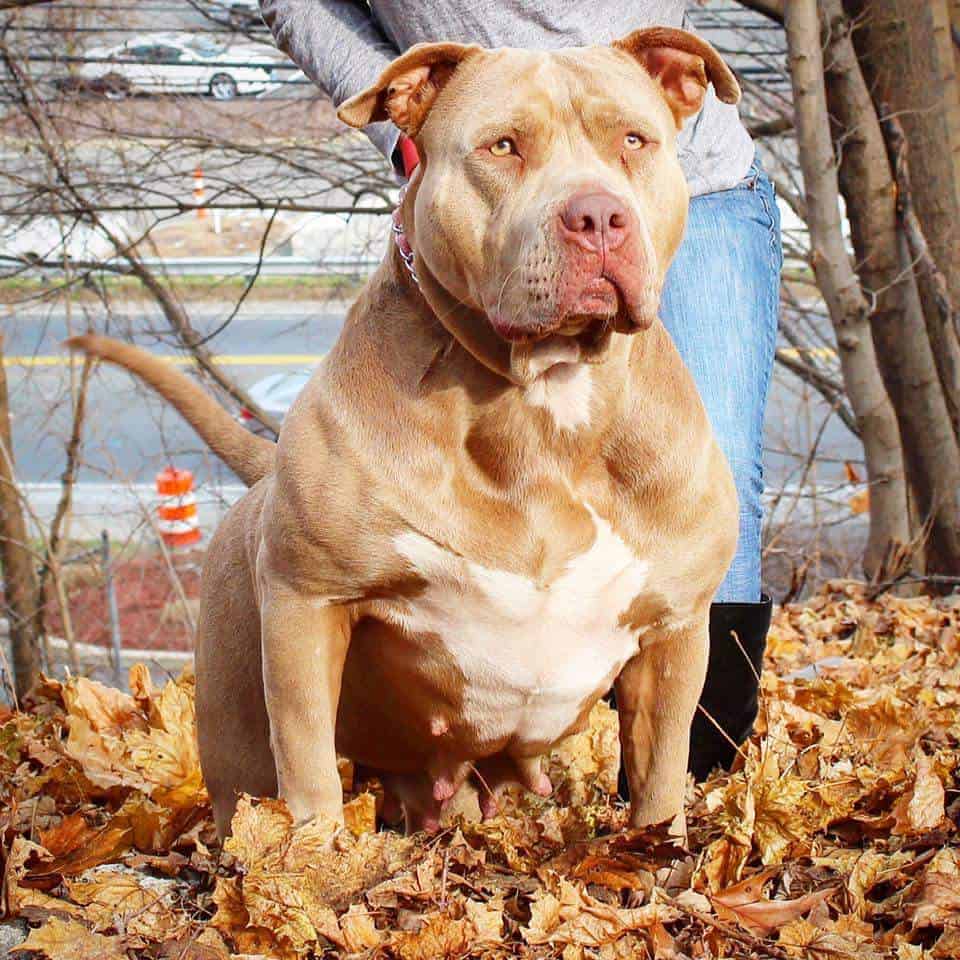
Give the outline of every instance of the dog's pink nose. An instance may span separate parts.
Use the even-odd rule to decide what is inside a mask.
[[[616,196],[606,191],[594,188],[575,193],[568,199],[561,212],[562,231],[568,241],[579,244],[589,250],[599,252],[605,248],[610,251],[620,246],[628,235],[630,218],[627,208]]]

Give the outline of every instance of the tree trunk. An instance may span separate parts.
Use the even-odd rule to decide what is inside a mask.
[[[814,270],[835,329],[846,389],[859,425],[871,485],[870,508],[870,536],[863,563],[868,575],[881,578],[898,571],[887,569],[887,563],[910,538],[906,491],[897,422],[878,370],[869,321],[870,310],[852,266],[845,243],[839,207],[839,186],[826,102],[820,28],[816,0],[790,0],[785,17],[801,170],[803,174]]]
[[[913,192],[908,163],[908,147],[899,118],[890,115],[882,123],[888,151],[896,182],[896,204],[898,223],[905,236],[921,302],[923,306],[927,330],[954,435],[960,442],[960,343],[955,324],[955,317],[946,279],[935,263],[913,203]]]
[[[787,4],[787,0],[740,0],[741,5],[758,13],[760,13],[780,23],[784,23],[784,12]]]
[[[951,574],[960,569],[960,444],[951,424],[941,374],[926,326],[936,322],[936,304],[922,304],[913,268],[913,258],[905,233],[896,226],[896,253],[902,270],[894,285],[866,283],[878,300],[872,319],[872,330],[883,378],[898,418],[909,482],[916,501],[916,514],[929,528],[927,571]],[[951,298],[959,280],[955,266],[960,260],[960,216],[950,133],[944,117],[943,64],[938,61],[931,9],[938,6],[942,14],[945,0],[920,5],[904,0],[851,0],[859,16],[854,41],[877,115],[889,107],[899,113],[912,151],[916,209],[934,259],[944,276],[951,275]],[[854,238],[859,257],[862,247],[876,241],[877,235],[868,224],[861,224],[871,232]],[[865,192],[862,184],[850,185],[848,201]],[[887,160],[891,202],[896,198]]]
[[[960,155],[960,95],[957,88],[948,0],[858,0],[863,19],[854,36],[878,111],[884,104],[902,123],[910,149],[914,197],[918,215],[938,268],[946,274],[953,304],[960,303],[960,180],[956,175],[955,161]]]
[[[895,166],[900,220],[908,242],[928,334],[954,435],[960,444],[960,341],[957,312],[960,302],[960,99],[951,34],[949,0],[933,0],[918,7],[899,0],[861,0],[863,18],[858,40],[877,110],[881,115]]]
[[[958,99],[960,99],[960,0],[950,0],[950,17],[951,39],[953,44],[954,66]],[[955,156],[955,174],[960,178],[960,156]]]
[[[14,475],[9,402],[3,356],[3,337],[0,333],[0,561],[4,578],[5,606],[9,624],[15,690],[18,698],[22,698],[39,679],[40,669],[39,651],[35,630],[37,586],[34,562],[28,543],[28,536],[19,493]]]

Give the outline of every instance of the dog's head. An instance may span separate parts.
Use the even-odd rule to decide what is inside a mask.
[[[357,127],[388,118],[417,143],[422,162],[411,188],[412,209],[404,217],[424,289],[470,309],[441,309],[441,321],[482,360],[489,344],[509,349],[511,377],[527,383],[554,363],[597,359],[605,353],[613,331],[628,334],[647,328],[656,317],[664,276],[684,231],[688,204],[687,187],[677,159],[676,136],[685,119],[700,110],[710,81],[722,101],[737,102],[740,90],[731,72],[711,45],[686,31],[658,28],[637,31],[610,46],[543,52],[509,49],[491,50],[451,43],[417,45],[391,64],[374,86],[344,103],[339,118]]]

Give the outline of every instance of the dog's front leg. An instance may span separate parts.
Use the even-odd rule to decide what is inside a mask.
[[[707,619],[698,617],[696,627],[650,637],[643,650],[625,666],[616,682],[615,688],[620,727],[621,750],[630,792],[632,826],[639,827],[681,816],[677,823],[680,832],[685,832],[683,808],[691,724],[704,683],[709,647]]]
[[[350,608],[303,595],[285,583],[268,579],[263,584],[261,607],[264,687],[270,728],[271,746],[276,764],[279,795],[286,801],[297,824],[322,814],[342,822],[342,790],[335,749],[335,731],[342,675],[350,638],[351,621]]]

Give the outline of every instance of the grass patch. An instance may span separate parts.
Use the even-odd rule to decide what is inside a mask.
[[[353,275],[303,276],[259,276],[247,298],[248,302],[283,300],[333,300],[354,299],[367,279]],[[14,304],[26,301],[48,301],[70,296],[75,302],[98,303],[100,299],[96,291],[79,283],[67,286],[59,279],[19,276],[0,280],[0,303]],[[241,275],[231,277],[186,275],[169,278],[170,285],[182,299],[228,301],[239,299],[246,286],[247,278]],[[151,301],[152,296],[135,277],[110,275],[102,278],[101,287],[108,296],[131,300]]]

